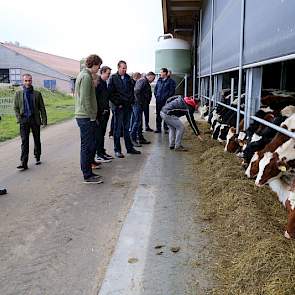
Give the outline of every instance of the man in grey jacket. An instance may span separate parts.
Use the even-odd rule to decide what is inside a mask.
[[[178,95],[169,98],[160,113],[162,118],[169,127],[169,145],[170,149],[175,149],[175,151],[187,151],[187,149],[182,146],[181,142],[185,129],[184,125],[179,118],[180,117],[185,115],[193,131],[198,138],[202,141],[202,137],[200,136],[200,132],[198,128],[193,115],[195,111],[197,106],[196,101],[192,98],[188,97],[184,97],[180,95]]]
[[[142,126],[143,112],[144,108],[148,105],[152,97],[152,93],[150,83],[154,82],[155,76],[154,72],[150,72],[143,78],[137,80],[134,89],[134,93],[135,101],[133,105],[133,118],[131,130],[130,134],[132,142],[135,146],[138,144],[146,144],[151,143],[145,139],[142,134]]]

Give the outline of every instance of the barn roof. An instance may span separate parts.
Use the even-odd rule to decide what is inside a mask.
[[[53,69],[59,72],[72,77],[76,77],[80,70],[80,62],[77,60],[72,59],[51,54],[34,50],[29,48],[19,47],[15,45],[8,43],[1,43],[1,45],[22,55],[36,61]]]
[[[202,6],[202,0],[162,0],[162,4],[163,24],[165,33],[172,33],[173,35],[189,41],[192,41],[193,32],[193,28],[199,18],[201,6]]]

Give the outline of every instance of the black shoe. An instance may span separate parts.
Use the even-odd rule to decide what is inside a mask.
[[[176,147],[173,146],[169,146],[170,150],[172,150]]]
[[[149,127],[148,127],[144,130],[148,132],[153,132],[154,130]]]
[[[23,171],[28,169],[28,168],[27,164],[22,164],[18,166],[17,165],[17,169]]]
[[[168,134],[170,132],[167,130],[165,130],[165,134]]]
[[[143,138],[139,140],[139,143],[142,144],[148,144],[152,143],[144,138]]]
[[[129,154],[141,154],[141,152],[135,149],[132,149],[126,152]]]
[[[118,158],[124,158],[125,157],[122,153],[118,152],[115,152],[115,157]]]
[[[83,183],[88,184],[99,184],[103,183],[103,180],[99,178],[92,176],[90,178],[86,179],[84,179]]]
[[[141,144],[136,141],[135,141],[132,139],[131,138],[132,145],[136,147],[141,147]]]
[[[36,161],[35,165],[40,165],[42,162],[41,163],[40,159],[36,159]]]
[[[106,153],[104,153],[103,156],[107,159],[114,159],[114,157]]]
[[[0,187],[0,195],[4,195],[7,194],[7,190],[4,188]]]
[[[161,133],[161,130],[155,130],[154,133]]]

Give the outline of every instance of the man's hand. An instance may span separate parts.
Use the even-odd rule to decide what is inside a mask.
[[[42,128],[46,128],[47,126],[47,124],[42,124]]]
[[[121,105],[117,106],[121,109],[124,107]]]
[[[198,135],[197,138],[201,141],[203,141],[203,139],[201,135]]]

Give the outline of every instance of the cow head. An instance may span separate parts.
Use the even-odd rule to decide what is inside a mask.
[[[218,137],[218,141],[222,143],[225,141],[226,141],[228,132],[230,127],[228,125],[224,124],[222,124],[220,128],[220,131]]]
[[[262,186],[274,178],[280,177],[282,173],[287,171],[288,166],[286,162],[286,158],[284,158],[280,159],[278,154],[277,152],[273,153],[269,152],[266,152],[261,160],[260,159],[259,166],[259,170],[255,183],[258,186]]]
[[[258,152],[255,152],[245,172],[245,175],[249,178],[254,178],[257,174],[259,170],[259,161],[260,161],[259,157]]]
[[[236,128],[232,127],[230,127],[226,139],[226,145],[224,151],[231,152],[229,153],[234,153],[238,150],[239,146],[237,139],[237,136],[235,132],[236,132]]]
[[[199,109],[199,113],[200,111],[201,118],[205,118],[208,114],[208,110],[209,110],[208,106],[204,105],[205,106],[200,106]]]

